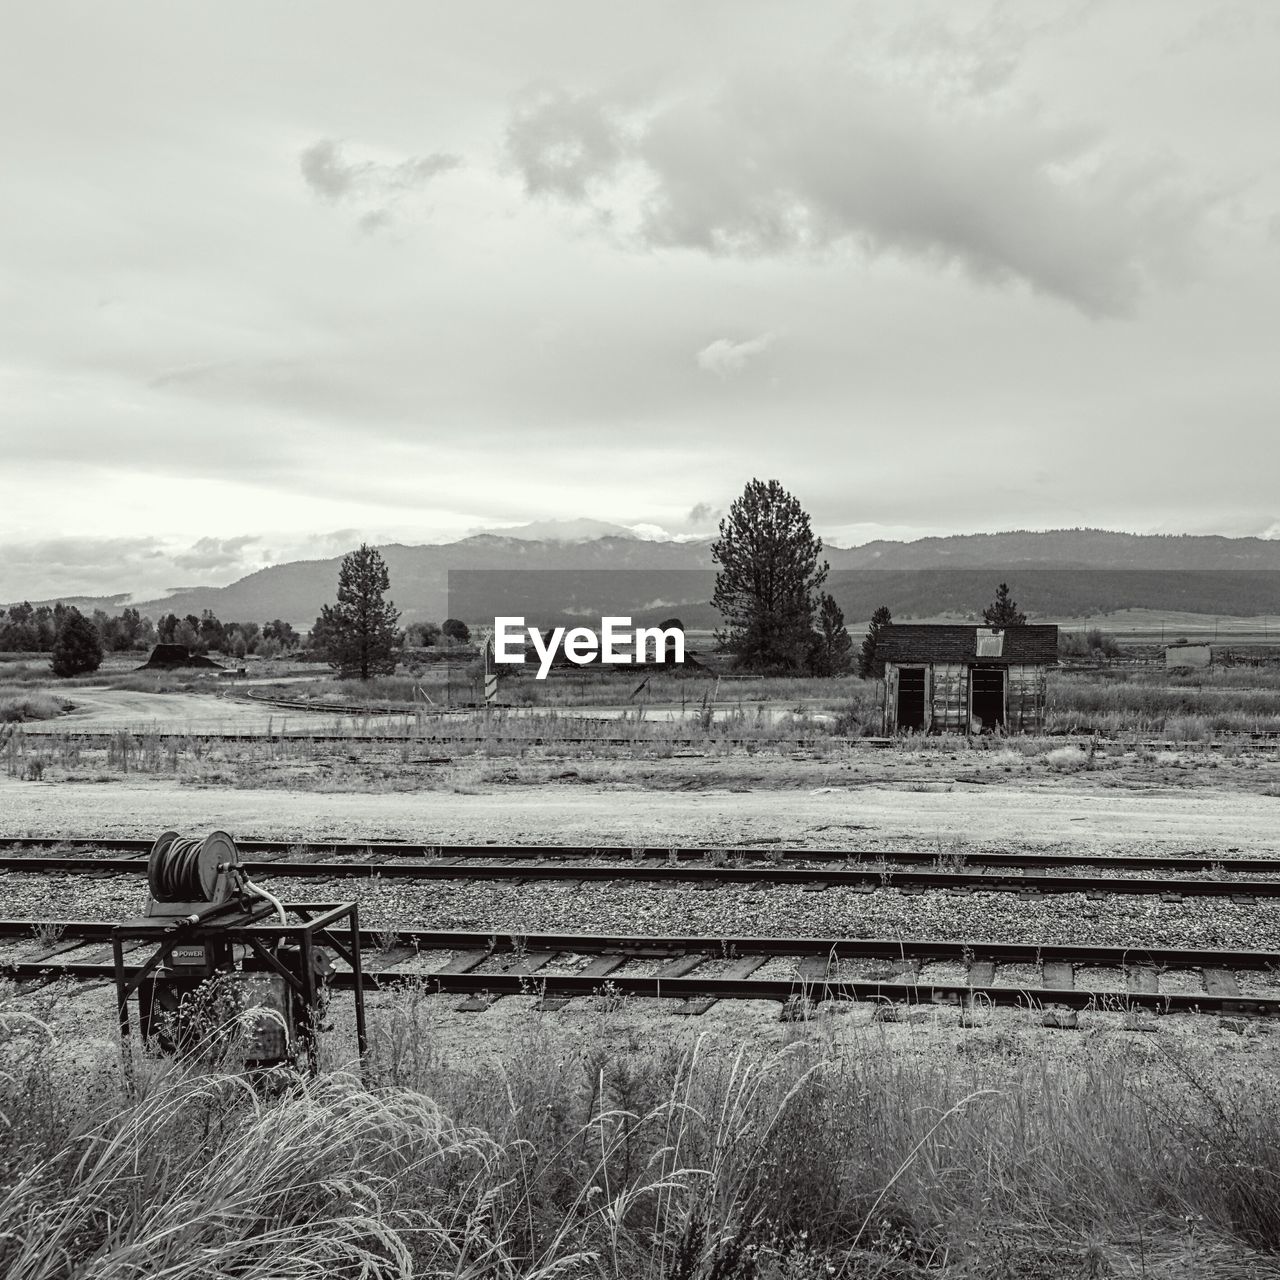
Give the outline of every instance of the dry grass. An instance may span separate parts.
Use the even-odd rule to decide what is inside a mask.
[[[921,1032],[914,1043],[890,1045],[880,1025],[841,1032],[839,1016],[802,1025],[780,1051],[661,1037],[617,1000],[573,1036],[536,1020],[489,1058],[445,1056],[423,991],[404,987],[378,1010],[366,1083],[340,1070],[256,1092],[227,1062],[185,1067],[135,1057],[130,1085],[108,1044],[59,1046],[40,1023],[6,1014],[0,1106],[0,1269],[14,1279],[161,1277],[594,1277],[600,1280],[814,1280],[818,1277],[1237,1276],[1273,1274],[1280,1241],[1280,1108],[1273,1080],[1250,1078],[1206,1053],[1104,1037],[1059,1054],[1004,1055],[990,1038],[970,1053]]]
[[[1280,732],[1280,675],[1266,670],[1225,669],[1202,671],[1193,677],[1165,671],[1125,671],[1051,674],[1047,726],[1051,732],[1099,731],[1106,734],[1132,733],[1189,741],[1204,740],[1218,733]]]
[[[62,699],[45,693],[31,692],[0,697],[0,723],[11,722],[42,721],[55,718],[69,709],[71,704]]]

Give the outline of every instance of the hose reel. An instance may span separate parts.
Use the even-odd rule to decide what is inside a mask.
[[[212,1044],[225,1028],[209,1022],[226,1012],[218,1001],[226,994],[234,1000],[237,1030],[251,1033],[243,1048],[245,1066],[263,1067],[301,1056],[316,1070],[315,1036],[323,1029],[328,980],[336,970],[330,948],[351,964],[358,984],[361,971],[357,907],[354,903],[285,905],[251,879],[232,836],[221,829],[197,838],[166,830],[152,845],[147,864],[149,904],[145,915],[116,925],[111,932],[121,1036],[130,1037],[128,1005],[135,993],[143,1036],[157,1041],[166,1053]],[[366,1047],[363,999],[356,985],[356,1038],[362,1055]],[[156,948],[139,968],[134,954],[145,941]],[[340,920],[350,941],[343,943],[334,932]]]
[[[243,906],[251,896],[265,900],[275,908],[282,925],[286,917],[282,906],[274,897],[251,882],[243,870],[234,840],[227,832],[218,830],[204,837],[185,837],[174,831],[166,831],[153,844],[148,861],[148,881],[151,898],[147,916],[196,923],[233,905]]]
[[[239,855],[232,837],[224,831],[216,831],[203,838],[185,837],[168,830],[157,839],[151,850],[148,862],[148,881],[153,903],[168,905],[226,902],[232,894],[238,880]]]

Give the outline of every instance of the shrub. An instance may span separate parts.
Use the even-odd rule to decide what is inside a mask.
[[[103,650],[98,631],[78,610],[73,608],[68,610],[54,643],[52,655],[52,669],[55,675],[65,678],[96,671],[102,662]]]
[[[454,618],[449,618],[444,621],[441,631],[445,638],[462,644],[468,643],[470,639],[469,629],[465,622]]]
[[[27,693],[0,699],[0,722],[17,722],[45,720],[55,718],[69,708],[71,704],[46,694],[36,693]]]

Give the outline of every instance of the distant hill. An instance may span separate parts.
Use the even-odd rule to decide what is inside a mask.
[[[1022,608],[1037,616],[1086,616],[1126,608],[1176,608],[1194,612],[1246,615],[1280,612],[1280,540],[1189,535],[1140,535],[1085,529],[968,535],[828,548],[829,587],[851,620],[864,620],[876,605],[886,602],[898,617],[974,613],[989,601],[997,582],[1007,578]],[[473,622],[502,613],[522,614],[540,625],[616,612],[647,624],[675,614],[690,628],[710,627],[718,621],[709,604],[714,576],[710,539],[683,542],[641,539],[628,532],[604,536],[531,538],[522,529],[517,537],[485,533],[443,545],[381,547],[402,621],[440,620],[451,612]],[[154,617],[170,611],[183,615],[210,609],[223,620],[266,620],[279,617],[305,629],[334,597],[341,557],[274,565],[220,588],[187,588],[135,606]],[[124,597],[76,600],[79,608],[119,612]],[[567,521],[562,532],[590,533],[590,524]]]
[[[684,543],[642,540],[630,535],[601,537],[579,541],[542,540],[481,534],[450,544],[415,546],[391,545],[380,547],[391,580],[390,596],[402,612],[402,624],[420,620],[441,620],[451,612],[468,613],[464,604],[451,611],[449,601],[449,574],[473,571],[566,571],[607,576],[626,569],[676,573],[711,566],[710,543]],[[139,603],[136,607],[152,616],[171,611],[183,615],[212,609],[219,618],[262,620],[279,617],[300,628],[309,628],[325,603],[334,601],[341,556],[325,560],[293,562],[260,570],[225,587],[183,590],[163,599]]]
[[[1202,535],[1140,535],[1092,529],[1021,531],[928,538],[907,542],[876,541],[829,555],[832,568],[902,569],[952,567],[1015,567],[1124,569],[1217,570],[1280,570],[1280,540]]]

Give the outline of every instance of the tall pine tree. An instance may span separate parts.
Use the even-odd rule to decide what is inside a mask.
[[[389,587],[389,576],[385,563],[377,550],[362,543],[361,548],[345,556],[340,567],[336,606],[325,605],[313,628],[312,643],[324,651],[327,659],[343,678],[356,677],[366,681],[374,674],[393,674],[396,664],[397,622],[400,615],[393,603],[383,598]]]
[[[848,671],[851,663],[852,642],[847,631],[843,612],[830,594],[823,592],[820,597],[818,613],[818,629],[815,635],[810,665],[815,675],[828,676],[840,675]]]
[[[881,633],[893,623],[889,607],[881,605],[875,610],[870,621],[870,625],[861,645],[858,662],[858,674],[862,679],[884,675],[883,662],[878,662],[875,657],[876,644]]]
[[[719,538],[712,546],[712,558],[719,566],[712,603],[725,620],[725,629],[717,634],[718,641],[736,653],[738,666],[757,671],[789,671],[801,667],[809,653],[818,592],[829,570],[825,562],[818,565],[823,543],[812,533],[809,518],[796,499],[776,481],[751,480],[719,526]]]

